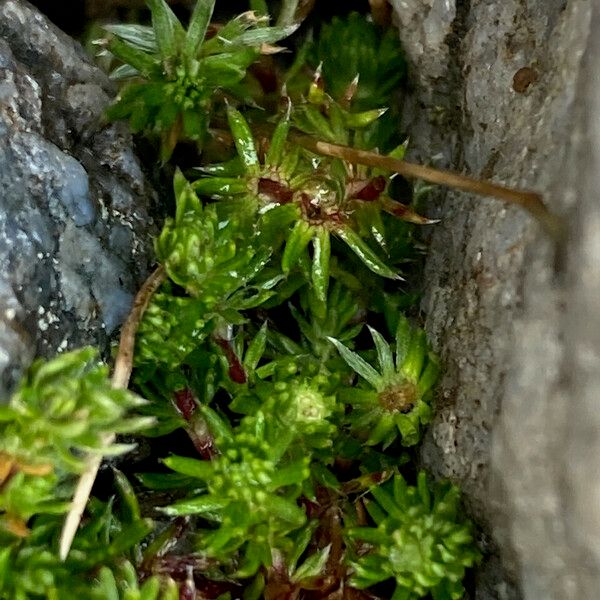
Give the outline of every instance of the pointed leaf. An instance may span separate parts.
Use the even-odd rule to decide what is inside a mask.
[[[393,357],[390,347],[386,341],[380,333],[371,327],[368,327],[375,343],[380,371],[384,379],[391,379],[395,373]]]
[[[257,152],[253,135],[246,120],[239,111],[228,105],[227,112],[228,121],[230,128],[238,154],[247,172],[251,172],[255,171],[259,164]]]
[[[215,0],[198,0],[191,17],[186,35],[185,44],[185,53],[188,59],[197,57],[201,45],[204,39],[214,10]]]
[[[128,43],[118,38],[113,38],[109,43],[109,49],[111,53],[124,62],[132,66],[142,75],[148,79],[152,78],[152,75],[158,71],[159,67],[156,59],[152,56],[143,51],[132,46]]]
[[[345,113],[344,118],[346,127],[353,129],[366,127],[375,121],[387,112],[388,108],[378,108],[380,109],[375,109],[357,113]]]
[[[232,432],[230,427],[226,420],[219,415],[215,410],[205,405],[199,407],[200,412],[207,422],[210,430],[213,435],[218,441],[225,440],[232,440]]]
[[[325,227],[317,227],[316,234],[312,239],[313,247],[313,254],[311,278],[315,294],[320,302],[325,303],[327,299],[327,295],[330,275],[330,262],[331,250],[330,233]]]
[[[384,383],[380,374],[369,364],[356,353],[349,349],[334,338],[328,336],[328,340],[335,345],[339,353],[346,363],[372,386],[376,389],[379,389]]]
[[[265,167],[276,167],[280,166],[284,151],[285,145],[289,131],[290,125],[290,111],[289,107],[284,117],[278,123],[272,137],[265,159]]]
[[[395,436],[395,426],[394,415],[393,415],[385,411],[379,418],[374,428],[371,429],[366,444],[370,446],[374,446],[384,442],[384,447],[389,445],[388,441],[392,441]]]
[[[242,45],[256,47],[260,46],[263,44],[272,44],[281,40],[291,35],[298,29],[298,24],[285,27],[260,27],[248,30],[238,36],[233,40],[236,45]]]
[[[396,502],[393,496],[385,489],[381,486],[376,486],[371,489],[371,493],[379,505],[392,517],[402,520],[405,514],[403,509]]]
[[[296,223],[289,236],[283,253],[281,265],[284,273],[288,273],[296,264],[308,245],[314,234],[314,230],[303,219],[299,219]]]
[[[266,348],[267,332],[267,322],[266,320],[256,335],[250,343],[244,356],[243,363],[246,371],[252,373],[254,372]]]
[[[213,466],[211,461],[196,459],[174,455],[163,459],[163,463],[168,467],[174,471],[181,474],[199,479],[203,481],[208,481],[214,474]]]
[[[161,507],[159,510],[171,516],[190,515],[196,514],[204,516],[209,519],[219,521],[218,515],[228,504],[230,500],[222,498],[218,499],[211,495],[206,495],[198,497],[180,501],[168,507]]]
[[[109,32],[123,40],[133,47],[150,54],[154,54],[158,51],[154,31],[151,27],[133,24],[112,24],[107,25],[103,25],[103,29]]]
[[[298,583],[304,580],[308,580],[319,576],[323,574],[329,558],[331,548],[331,544],[330,544],[308,557],[300,567],[298,567],[291,578],[292,583]]]
[[[390,279],[403,280],[402,278],[383,262],[358,234],[348,227],[337,229],[336,233],[350,248],[358,257],[370,270],[379,275]]]
[[[226,198],[248,192],[245,180],[241,178],[227,177],[207,177],[193,181],[192,186],[196,193],[203,196]]]
[[[156,43],[161,57],[164,62],[174,58],[177,54],[180,41],[184,38],[185,32],[181,24],[165,0],[147,0],[147,2],[152,14],[152,22],[156,37]]]
[[[413,332],[412,338],[402,365],[401,370],[408,380],[414,383],[417,383],[422,371],[427,351],[427,344],[425,332],[421,329],[418,329]]]
[[[412,330],[409,322],[407,318],[403,316],[399,316],[395,335],[396,341],[396,368],[399,372],[404,361],[410,344],[410,342],[412,335]]]

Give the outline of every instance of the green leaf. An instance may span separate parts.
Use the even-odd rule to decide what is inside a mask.
[[[298,29],[298,25],[290,25],[292,26],[278,27],[261,27],[248,30],[240,35],[234,40],[237,45],[243,45],[257,47],[263,44],[272,44],[291,35]]]
[[[227,87],[232,86],[240,82],[245,76],[247,68],[256,60],[257,54],[254,50],[246,50],[232,53],[222,53],[205,57],[200,62],[200,70],[208,85],[212,85],[220,87]]]
[[[417,477],[417,489],[420,497],[423,504],[427,510],[431,510],[432,506],[432,502],[431,493],[427,481],[427,476],[424,471],[420,471]]]
[[[421,434],[419,424],[419,417],[412,411],[406,414],[397,414],[395,417],[395,421],[402,438],[402,445],[408,447],[417,444],[420,440]]]
[[[124,514],[125,521],[130,523],[135,521],[141,519],[141,513],[138,501],[133,488],[131,484],[124,474],[119,470],[113,467],[113,472],[115,477],[115,481],[121,500],[122,506],[121,510]]]
[[[438,379],[440,371],[440,366],[437,358],[434,354],[430,353],[428,355],[428,360],[426,366],[421,375],[417,387],[419,394],[423,395],[431,389]]]
[[[395,335],[396,343],[396,368],[399,372],[406,357],[412,335],[412,329],[407,318],[403,316],[399,316],[398,322]]]
[[[401,370],[408,380],[416,383],[420,377],[427,352],[427,344],[425,332],[421,329],[417,329],[413,333],[411,341],[402,364]]]
[[[258,168],[259,162],[253,135],[247,121],[239,111],[228,105],[227,112],[228,121],[236,147],[239,156],[247,172],[252,173]]]
[[[98,585],[97,589],[102,592],[102,597],[108,600],[120,600],[119,593],[116,580],[111,570],[106,567],[102,567],[98,575]]]
[[[331,244],[329,231],[323,227],[317,227],[316,234],[312,239],[313,243],[313,256],[312,263],[311,278],[315,294],[320,302],[325,303],[327,300],[330,272],[330,268]]]
[[[368,527],[356,527],[346,530],[347,535],[353,539],[357,539],[376,544],[383,544],[387,542],[387,537],[385,533],[377,529]]]
[[[290,109],[288,106],[286,113],[277,125],[272,137],[265,159],[265,167],[279,167],[283,158],[285,146],[290,127]]]
[[[349,349],[340,342],[334,338],[328,337],[329,341],[334,344],[344,361],[357,373],[376,389],[380,389],[384,382],[380,374],[369,364],[357,354]]]
[[[268,16],[269,12],[266,0],[250,0],[250,9],[255,12],[259,16]]]
[[[12,552],[12,547],[8,546],[7,547],[0,549],[0,591],[5,590],[5,583],[7,578],[10,574],[10,560]]]
[[[303,525],[306,520],[306,516],[303,510],[296,505],[295,502],[276,496],[270,496],[268,503],[269,510],[273,517],[280,519],[287,522],[295,528]]]
[[[195,6],[189,22],[188,29],[186,34],[184,51],[188,59],[196,58],[198,55],[202,42],[203,42],[214,10],[215,0],[198,0]]]
[[[109,49],[116,57],[137,69],[141,75],[148,79],[152,78],[159,68],[158,62],[154,57],[122,40],[114,37],[109,43]]]
[[[244,179],[231,177],[209,177],[196,180],[191,184],[196,193],[203,196],[227,198],[233,196],[247,193],[247,186]]]
[[[165,0],[146,0],[151,11],[153,28],[155,32],[157,46],[161,57],[163,61],[169,61],[175,58],[179,50],[179,45],[185,34],[183,27]]]
[[[380,333],[371,327],[368,327],[375,343],[380,371],[384,379],[391,379],[395,373],[393,356],[390,348],[388,344]]]
[[[136,478],[146,487],[153,490],[166,490],[193,486],[197,486],[197,482],[194,478],[176,473],[141,473],[136,474]]]
[[[357,113],[345,113],[344,118],[346,127],[353,129],[366,127],[378,119],[387,112],[388,108],[381,108]]]
[[[374,446],[384,442],[384,449],[390,443],[395,426],[394,416],[388,412],[382,414],[376,423],[374,428],[369,431],[369,436],[366,443],[367,445]]]
[[[163,463],[168,467],[174,471],[181,474],[199,479],[203,481],[208,481],[214,474],[214,469],[211,461],[204,461],[186,457],[178,456],[171,456],[163,459]]]
[[[267,333],[267,329],[268,325],[266,320],[256,335],[250,343],[244,356],[243,362],[246,372],[254,373],[259,362],[264,353],[266,347]]]
[[[217,499],[210,495],[205,495],[198,497],[180,501],[168,507],[161,507],[159,510],[170,516],[202,515],[212,520],[221,520],[217,515],[228,505],[229,499]]]
[[[382,486],[376,486],[371,489],[372,495],[380,506],[385,510],[387,514],[395,518],[402,519],[403,515],[403,511],[397,504],[392,494],[391,494]]]
[[[220,163],[215,163],[198,167],[194,167],[194,169],[206,175],[217,177],[240,177],[245,173],[241,162],[238,156],[226,162]]]
[[[284,273],[288,273],[295,265],[313,237],[314,231],[312,227],[304,220],[300,219],[296,223],[289,236],[282,256],[281,266]]]
[[[205,405],[199,406],[199,411],[206,420],[210,430],[214,437],[219,441],[232,439],[232,431],[230,426],[227,421],[223,418],[213,409]]]
[[[344,227],[336,230],[336,235],[341,238],[367,267],[375,273],[383,277],[398,280],[404,279],[396,273],[382,261],[368,245],[364,241],[358,234],[348,227]]]
[[[205,111],[195,107],[191,110],[185,110],[182,112],[183,126],[183,136],[191,140],[202,141],[206,133],[208,125],[207,115]]]
[[[329,545],[309,556],[306,560],[294,573],[291,578],[292,583],[298,583],[304,580],[308,580],[322,575],[326,567],[329,557],[331,549],[331,543]]]
[[[149,54],[153,54],[158,51],[154,31],[151,27],[133,24],[106,24],[102,28],[123,40],[135,48],[143,51]]]

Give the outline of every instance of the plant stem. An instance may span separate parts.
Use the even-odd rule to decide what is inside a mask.
[[[446,186],[483,196],[491,196],[522,207],[538,220],[555,240],[563,238],[564,228],[562,221],[547,209],[543,202],[541,195],[535,192],[515,189],[452,172],[412,163],[379,154],[374,152],[356,149],[327,142],[292,132],[290,139],[305,148],[315,153],[344,160],[353,163],[381,168],[398,173],[409,178],[417,178],[432,183]]]
[[[153,295],[164,281],[166,276],[164,268],[161,264],[145,281],[134,300],[132,308],[126,321],[121,330],[119,348],[112,379],[112,387],[118,389],[127,389],[133,365],[133,357],[135,342],[135,335],[144,313]],[[86,467],[77,484],[69,512],[66,517],[61,534],[59,549],[59,557],[65,561],[76,533],[102,460],[102,453],[89,456]],[[105,446],[111,445],[115,438],[115,434],[108,434],[103,441]]]

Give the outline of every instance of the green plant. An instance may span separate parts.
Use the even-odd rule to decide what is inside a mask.
[[[132,434],[149,427],[155,420],[151,417],[127,415],[130,411],[139,409],[144,400],[127,391],[112,388],[108,379],[108,367],[98,361],[96,349],[86,348],[61,355],[51,361],[35,361],[7,405],[0,408],[0,566],[0,597],[18,600],[45,598],[80,598],[83,593],[92,598],[107,598],[100,583],[90,588],[90,577],[96,567],[103,567],[104,578],[113,581],[113,593],[124,593],[130,585],[124,583],[122,572],[134,568],[126,565],[127,556],[152,529],[152,522],[141,517],[135,494],[122,474],[117,473],[116,482],[121,504],[119,514],[115,513],[113,501],[102,503],[95,500],[90,504],[84,525],[78,532],[71,555],[66,563],[61,561],[55,549],[64,514],[68,509],[77,476],[85,467],[85,456],[91,451],[114,457],[131,450],[132,444],[105,444],[106,433],[118,432]],[[141,586],[139,600],[154,600],[158,598],[158,581]]]
[[[134,80],[122,90],[119,100],[107,113],[110,119],[128,119],[133,130],[158,133],[161,138],[161,159],[167,161],[179,139],[191,139],[202,145],[206,135],[215,99],[225,93],[242,98],[248,95],[243,83],[249,66],[256,61],[262,52],[272,52],[277,50],[272,44],[290,34],[295,27],[267,27],[267,17],[258,17],[252,12],[245,13],[234,19],[215,32],[207,35],[216,0],[198,0],[186,31],[165,0],[147,0],[152,13],[152,27],[125,25],[106,26],[112,36],[107,49],[124,64],[113,71],[113,77]]]
[[[421,598],[430,593],[434,600],[459,600],[464,594],[462,583],[466,568],[471,567],[480,557],[473,545],[474,535],[472,524],[461,515],[458,487],[446,484],[437,484],[430,490],[425,472],[419,472],[416,486],[408,486],[402,476],[395,476],[390,485],[373,488],[371,492],[374,500],[366,503],[367,510],[375,523],[375,527],[355,527],[348,529],[346,533],[350,539],[366,544],[365,551],[351,561],[354,571],[352,583],[362,590],[390,578],[395,579],[396,588],[391,600],[409,600]]]
[[[365,444],[374,445],[382,443],[388,447],[399,433],[404,446],[415,445],[420,439],[422,426],[431,420],[430,391],[438,376],[439,368],[436,357],[428,351],[424,332],[418,329],[413,330],[406,318],[401,317],[398,321],[395,339],[395,353],[380,333],[370,327],[370,332],[376,346],[378,371],[357,353],[350,350],[336,339],[330,338],[344,360],[369,386],[347,388],[341,397],[354,408],[349,418],[352,427],[369,434]]]
[[[357,14],[323,27],[315,43],[300,41],[299,56],[292,66],[260,59],[297,26],[269,27],[265,2],[251,2],[253,10],[222,24],[210,23],[215,0],[198,0],[186,30],[163,0],[149,0],[153,27],[111,25],[110,53],[124,62],[114,74],[130,79],[108,116],[129,119],[134,129],[161,136],[160,160],[168,160],[178,140],[193,140],[202,152],[193,174],[174,169],[175,215],[167,219],[154,247],[161,265],[140,291],[122,334],[112,384],[92,349],[64,355],[49,364],[36,363],[8,406],[0,411],[0,599],[167,600],[178,598],[379,598],[388,580],[395,582],[394,600],[432,596],[438,600],[459,599],[463,574],[477,559],[471,523],[460,513],[458,488],[445,484],[428,485],[424,474],[418,474],[415,488],[406,484],[415,447],[432,415],[432,389],[440,370],[422,332],[404,315],[416,295],[399,289],[400,273],[414,277],[413,225],[432,222],[414,213],[411,199],[396,196],[390,167],[403,158],[406,149],[387,105],[404,75],[404,62],[393,32],[384,33]],[[146,436],[143,458],[125,462],[108,478],[116,493],[91,498],[66,561],[58,558],[70,539],[58,533],[73,494],[78,475],[90,482],[99,463],[89,457],[121,454],[131,446],[113,443],[114,435],[140,432]],[[260,69],[279,82],[288,81],[275,111],[273,95],[260,93]],[[282,2],[279,23],[300,19],[297,1]],[[209,128],[224,143],[217,153],[205,141]],[[395,335],[392,345],[372,326],[385,323]],[[144,399],[124,390],[133,364],[133,386]],[[337,39],[346,41],[338,56]]]

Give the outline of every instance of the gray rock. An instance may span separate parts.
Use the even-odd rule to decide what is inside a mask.
[[[463,486],[468,509],[482,527],[487,558],[477,574],[474,597],[484,599],[525,598],[529,600],[597,599],[600,588],[600,412],[597,405],[600,386],[600,137],[600,5],[586,0],[470,0],[393,0],[399,23],[412,29],[400,31],[414,72],[415,88],[405,116],[411,133],[412,156],[505,184],[542,191],[547,205],[562,217],[569,233],[567,242],[557,247],[525,212],[493,200],[440,191],[430,213],[443,219],[431,235],[423,304],[428,333],[445,366],[436,415],[422,449],[422,462],[439,477],[448,477]]]
[[[112,335],[129,310],[134,293],[150,269],[153,255],[151,241],[157,229],[151,216],[156,196],[146,181],[132,149],[132,139],[123,125],[106,125],[101,117],[115,90],[109,79],[94,65],[77,43],[54,27],[24,0],[1,0],[0,9],[0,227],[0,398],[5,398],[18,377],[35,355],[45,356],[90,343],[107,352]]]

